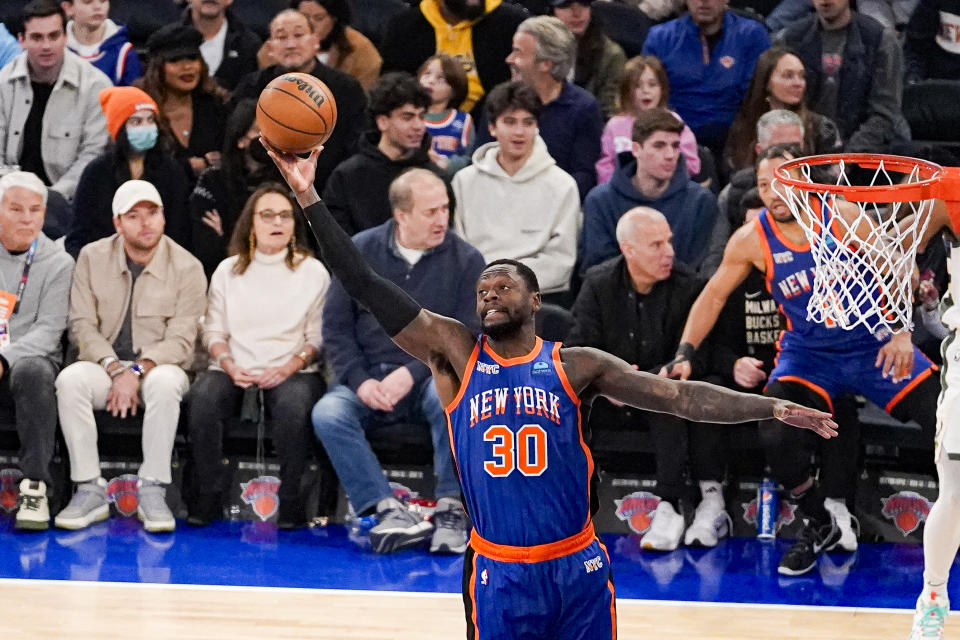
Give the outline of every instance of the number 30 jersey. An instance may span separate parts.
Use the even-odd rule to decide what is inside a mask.
[[[593,511],[592,486],[594,464],[581,427],[580,403],[563,370],[559,356],[560,344],[538,340],[528,355],[507,360],[496,355],[481,335],[464,372],[458,396],[446,407],[449,433],[466,504],[477,534],[494,544],[527,547],[555,542],[579,533],[590,523]]]

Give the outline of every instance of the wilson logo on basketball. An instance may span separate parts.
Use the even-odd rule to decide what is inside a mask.
[[[795,521],[796,517],[796,505],[786,500],[781,500],[779,506],[776,527],[777,532],[784,526],[789,525]],[[749,503],[740,503],[744,511],[743,516],[743,520],[747,523],[753,525],[757,524],[758,504],[757,498],[753,498]]]
[[[108,501],[114,503],[118,512],[125,517],[129,517],[133,515],[137,512],[138,504],[138,493],[137,486],[138,476],[131,474],[123,474],[112,479],[108,484],[106,490],[106,494]]]
[[[283,80],[295,83],[297,86],[297,90],[304,94],[319,107],[323,105],[326,99],[324,95],[318,91],[309,83],[294,75],[286,75]]]
[[[281,481],[275,476],[259,476],[246,483],[241,483],[241,498],[245,504],[249,504],[254,512],[262,521],[266,521],[277,512],[279,505],[278,491]]]
[[[660,503],[660,497],[645,491],[639,491],[627,495],[621,499],[615,500],[616,508],[615,513],[618,519],[626,522],[631,531],[638,534],[647,533],[652,523],[652,514]]]
[[[896,527],[905,537],[916,530],[928,517],[932,504],[927,498],[913,491],[902,491],[885,498],[881,498],[882,506],[882,515],[893,522]]]
[[[19,490],[19,483],[24,475],[17,469],[4,469],[0,471],[0,510],[9,513],[16,509],[18,504]]]

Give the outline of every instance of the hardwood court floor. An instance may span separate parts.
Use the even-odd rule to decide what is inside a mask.
[[[461,639],[465,633],[459,596],[430,594],[417,595],[388,592],[332,592],[327,590],[10,580],[0,583],[0,608],[4,640],[211,640],[215,639],[244,640],[334,640],[349,639],[388,640]],[[620,638],[675,640],[903,640],[909,634],[910,616],[902,611],[851,608],[690,604],[623,601],[618,603]],[[957,624],[948,625],[948,637]]]

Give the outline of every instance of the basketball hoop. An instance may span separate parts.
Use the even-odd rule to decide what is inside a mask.
[[[849,330],[861,325],[874,333],[898,332],[912,329],[912,278],[918,244],[926,229],[935,198],[946,200],[952,216],[960,212],[960,169],[943,167],[921,159],[879,154],[832,154],[806,157],[788,161],[776,169],[773,188],[788,206],[804,231],[816,266],[807,313],[809,320]],[[853,184],[851,176],[862,179],[867,184]]]

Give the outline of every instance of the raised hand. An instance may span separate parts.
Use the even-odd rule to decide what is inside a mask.
[[[774,417],[779,420],[794,427],[811,430],[826,439],[837,436],[837,425],[832,419],[831,414],[826,413],[797,404],[782,401],[777,403],[774,409]]]
[[[316,173],[317,158],[323,147],[318,147],[312,150],[307,158],[302,158],[294,154],[284,152],[272,146],[265,138],[261,137],[260,141],[278,168],[286,182],[296,194],[301,194],[310,190],[313,186]]]

